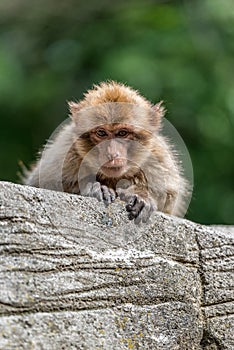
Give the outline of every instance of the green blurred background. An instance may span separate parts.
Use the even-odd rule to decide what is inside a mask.
[[[81,98],[84,91],[100,81],[112,79],[125,83],[137,89],[153,102],[164,99],[167,109],[167,118],[177,129],[183,138],[189,150],[192,160],[194,172],[194,188],[193,197],[187,217],[192,220],[203,223],[234,223],[234,154],[234,7],[233,0],[135,1],[55,0],[0,0],[0,114],[1,118],[0,141],[0,179],[17,182],[18,160],[28,164],[34,159],[37,151],[54,130],[67,116],[68,111],[66,101]]]

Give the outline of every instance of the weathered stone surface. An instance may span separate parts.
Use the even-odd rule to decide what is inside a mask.
[[[1,182],[0,189],[0,349],[152,349],[165,350],[234,349],[233,290],[233,272],[234,240],[232,227],[207,227],[173,217],[156,213],[148,225],[137,226],[128,221],[123,203],[117,202],[107,208],[94,199]]]

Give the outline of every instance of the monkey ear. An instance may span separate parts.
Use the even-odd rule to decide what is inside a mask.
[[[69,101],[68,104],[70,112],[71,117],[74,118],[79,110],[80,110],[79,104],[75,102],[71,101]]]
[[[161,122],[161,120],[165,114],[165,109],[163,105],[162,107],[163,101],[158,102],[160,103],[155,104],[152,108],[152,113],[153,111],[151,118],[151,125],[154,127],[159,127]]]

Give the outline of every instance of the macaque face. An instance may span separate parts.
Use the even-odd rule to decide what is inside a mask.
[[[129,141],[133,139],[133,132],[130,126],[122,124],[107,124],[99,126],[90,132],[90,139],[93,144],[97,147],[98,151],[98,159],[100,166],[100,170],[105,176],[114,178],[119,177],[127,172],[128,166],[128,150],[130,142]]]
[[[152,139],[152,133],[148,120],[150,112],[141,107],[126,103],[105,103],[94,107],[85,109],[80,111],[77,115],[77,119],[76,123],[77,129],[77,150],[87,168],[92,173],[98,173],[108,178],[132,177],[141,170],[143,164],[147,158],[147,151],[149,154],[149,145]]]

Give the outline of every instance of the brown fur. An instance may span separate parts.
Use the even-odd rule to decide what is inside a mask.
[[[96,181],[116,191],[117,184],[122,180],[128,181],[130,187],[125,189],[144,198],[151,197],[158,210],[177,215],[183,214],[183,200],[187,192],[186,182],[181,175],[181,170],[170,146],[165,139],[159,133],[161,119],[165,111],[160,102],[154,106],[136,91],[124,85],[112,81],[95,85],[93,89],[88,91],[80,102],[70,102],[71,122],[59,132],[52,144],[46,147],[41,158],[27,175],[24,182],[25,184],[73,193],[80,193],[80,183],[78,177],[79,170],[84,168],[81,181],[91,174],[96,174]],[[101,168],[97,170],[97,161],[101,156],[105,157],[107,150],[103,148],[105,144],[100,142],[96,133],[100,127],[108,133],[107,139],[108,143],[118,130],[126,129],[128,133],[124,141],[128,147],[129,160],[124,167],[124,172],[114,176],[107,175],[110,168],[106,169],[107,173]],[[120,149],[120,145],[117,140],[112,142],[114,146]],[[86,163],[84,167],[81,167],[83,159]],[[133,142],[129,145],[128,140]]]
[[[138,92],[122,84],[117,83],[111,80],[108,84],[103,82],[99,85],[94,85],[94,89],[86,91],[88,92],[84,94],[84,99],[78,103],[70,102],[69,104],[72,114],[72,115],[81,109],[89,107],[94,107],[101,104],[105,103],[114,102],[127,103],[131,103],[139,105],[146,108],[150,108],[151,105],[144,97],[140,96]]]

